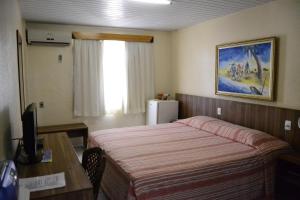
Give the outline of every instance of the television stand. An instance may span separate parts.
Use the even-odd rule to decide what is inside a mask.
[[[22,142],[19,142],[17,149],[15,161],[20,164],[27,165],[33,164],[41,162],[42,158],[43,158],[43,143],[38,143],[38,147],[42,147],[42,148],[38,148],[37,151],[36,155],[32,158],[29,157],[26,153],[24,149],[24,146]],[[40,141],[38,142],[44,142],[42,141],[44,140]]]
[[[44,148],[44,138],[39,138],[37,141],[37,149],[39,150],[43,150]]]

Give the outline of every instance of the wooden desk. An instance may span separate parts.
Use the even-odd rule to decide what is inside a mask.
[[[66,133],[54,133],[52,134],[44,134],[39,136],[40,138],[44,138],[44,149],[52,149],[52,155],[53,161],[50,163],[40,163],[32,165],[19,165],[17,166],[19,178],[23,178],[36,176],[47,175],[55,173],[64,172],[66,181],[66,187],[48,190],[33,192],[30,195],[30,199],[57,200],[93,200],[93,189],[88,177],[85,173],[77,157],[74,149]]]
[[[83,123],[75,123],[73,124],[68,124],[54,125],[38,127],[38,133],[41,134],[61,132],[65,132],[67,133],[69,137],[83,137],[83,143],[85,147],[87,147],[88,129],[88,127]]]

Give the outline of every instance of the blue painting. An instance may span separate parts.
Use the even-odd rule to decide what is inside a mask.
[[[217,54],[216,77],[216,94],[262,99],[267,100],[273,100],[274,65],[274,48],[275,38],[268,38],[259,40],[242,42],[233,44],[221,45],[217,46]]]

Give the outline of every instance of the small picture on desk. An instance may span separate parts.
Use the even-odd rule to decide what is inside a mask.
[[[47,163],[52,162],[52,150],[50,149],[46,149],[48,150],[44,150],[43,155],[42,161],[40,162]]]

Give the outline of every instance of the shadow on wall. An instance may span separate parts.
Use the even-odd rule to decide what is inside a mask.
[[[8,107],[5,107],[4,109],[0,111],[0,160],[11,159],[13,158],[13,153],[11,130],[10,123],[9,118],[10,120]]]

